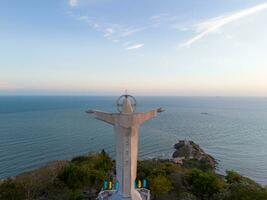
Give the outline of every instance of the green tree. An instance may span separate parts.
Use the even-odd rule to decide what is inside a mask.
[[[226,200],[266,200],[267,198],[267,190],[261,187],[255,187],[255,186],[242,183],[234,183],[236,184],[231,184],[229,188],[230,195],[229,196]]]
[[[161,175],[164,176],[169,176],[177,169],[177,165],[166,160],[145,160],[143,161],[138,161],[137,165],[138,177],[139,179],[143,179],[149,177]]]
[[[101,169],[105,171],[106,172],[110,171],[114,167],[114,163],[113,162],[109,156],[104,150],[104,148],[99,155],[97,157],[97,162],[95,168],[96,169]]]
[[[242,176],[236,172],[234,171],[226,171],[226,175],[225,180],[226,178],[227,183],[231,184],[236,183],[240,183],[242,180]]]
[[[217,193],[223,188],[224,184],[225,183],[221,180],[214,174],[210,172],[204,172],[200,170],[196,169],[193,169],[187,173],[185,177],[185,181],[188,186],[189,186],[189,190],[190,190],[200,199],[211,199],[212,196]]]
[[[78,191],[71,191],[69,194],[68,199],[71,200],[83,200],[84,198],[84,196],[82,192]]]
[[[195,196],[193,194],[186,192],[181,192],[183,193],[179,194],[179,200],[197,200]]]
[[[214,168],[211,164],[209,160],[206,158],[204,158],[200,160],[193,158],[195,159],[192,159],[184,161],[183,166],[183,167],[191,169],[189,168],[195,168],[199,169],[205,172],[210,172],[214,170]]]
[[[226,179],[228,184],[228,196],[223,200],[266,200],[267,198],[267,189],[250,179],[242,176],[236,172],[232,171],[227,171]]]
[[[24,189],[22,185],[14,180],[10,179],[6,179],[0,186],[0,199],[3,200],[22,200],[26,199],[26,194]]]
[[[90,177],[89,171],[81,167],[77,166],[73,164],[71,164],[61,171],[58,176],[59,180],[63,181],[67,186],[69,188],[73,190],[76,189],[81,188],[85,185],[89,183]]]
[[[149,187],[151,191],[151,192],[156,198],[165,194],[171,191],[173,187],[172,186],[171,182],[167,177],[160,175],[154,177],[148,178],[150,184]]]
[[[113,161],[112,160],[107,153],[103,150],[99,153],[90,154],[86,156],[79,156],[72,159],[71,163],[72,163],[78,166],[83,166],[90,169],[101,170],[105,170],[103,171],[108,172],[113,169],[114,165]]]

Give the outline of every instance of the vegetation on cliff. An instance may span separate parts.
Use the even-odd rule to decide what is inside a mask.
[[[58,161],[50,163],[46,166],[38,169],[31,172],[22,174],[13,178],[6,179],[0,183],[0,200],[72,200],[95,199],[102,186],[103,180],[112,180],[115,175],[114,162],[103,150],[101,153],[97,153],[81,156],[74,158],[70,161]],[[193,165],[193,169],[187,165],[178,165],[168,160],[153,159],[151,160],[138,161],[138,179],[147,179],[149,184],[149,189],[151,190],[152,198],[158,200],[170,199],[177,200],[267,200],[267,189],[253,181],[233,171],[228,171],[226,176],[217,175],[211,168],[205,168],[206,164],[201,162]],[[197,160],[192,161],[197,162]]]
[[[199,168],[203,170],[204,171],[210,171],[215,170],[216,165],[217,163],[215,159],[204,151],[200,146],[192,141],[182,140],[181,140],[173,146],[175,150],[172,156],[174,161],[181,163],[184,167],[189,168]]]

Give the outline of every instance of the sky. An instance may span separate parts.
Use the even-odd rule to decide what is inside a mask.
[[[267,0],[261,0],[146,0],[1,0],[0,7],[0,95],[117,95],[123,93],[127,89],[128,93],[136,95],[198,96],[267,96]]]

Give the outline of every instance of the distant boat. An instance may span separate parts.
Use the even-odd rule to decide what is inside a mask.
[[[204,112],[199,113],[202,115],[208,115],[210,113]]]

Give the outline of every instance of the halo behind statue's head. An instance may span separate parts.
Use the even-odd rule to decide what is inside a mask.
[[[128,99],[126,100],[130,101],[133,112],[135,111],[136,107],[136,100],[132,95],[124,94],[125,95],[121,95],[117,100],[116,103],[118,112],[122,113],[123,111],[123,104],[125,99]]]

